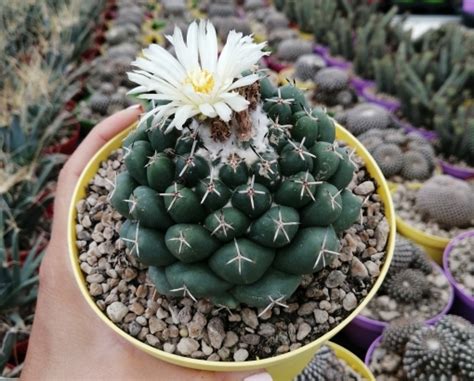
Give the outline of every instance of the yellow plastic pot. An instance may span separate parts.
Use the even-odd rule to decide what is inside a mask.
[[[364,308],[380,287],[389,267],[394,248],[396,228],[394,210],[388,186],[380,170],[366,149],[344,128],[337,126],[337,138],[345,142],[356,150],[357,154],[363,159],[370,174],[375,180],[378,186],[377,191],[383,201],[387,220],[390,226],[386,260],[374,285],[360,305],[337,326],[313,342],[291,352],[264,359],[241,362],[223,362],[199,360],[168,353],[146,344],[129,335],[114,324],[97,306],[88,291],[84,275],[79,267],[78,251],[76,245],[76,204],[85,197],[88,184],[95,175],[102,161],[106,160],[113,151],[120,148],[123,140],[134,126],[131,126],[103,146],[90,161],[82,173],[74,192],[69,210],[68,223],[68,238],[69,254],[76,280],[83,296],[91,308],[107,326],[137,348],[161,360],[180,366],[196,369],[218,372],[249,371],[260,369],[266,369],[272,376],[275,381],[288,381],[300,373],[314,355],[320,346],[325,343],[347,325]]]
[[[348,366],[349,366],[356,372],[365,379],[371,381],[375,381],[375,377],[370,370],[361,359],[345,348],[335,343],[330,342],[326,344],[335,352],[335,353],[338,358],[346,362]]]
[[[415,243],[423,247],[426,252],[434,261],[440,265],[442,265],[442,258],[445,247],[447,246],[450,240],[449,238],[441,237],[426,233],[425,232],[410,225],[397,215],[396,218],[397,231],[403,236],[409,239]],[[406,185],[406,186],[412,189],[419,189],[422,185],[419,183],[414,183]],[[391,188],[394,194],[398,188],[398,186],[393,185]]]

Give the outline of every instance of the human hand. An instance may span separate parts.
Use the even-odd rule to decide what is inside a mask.
[[[133,106],[106,119],[95,127],[66,163],[60,173],[55,201],[52,236],[40,269],[40,285],[35,317],[27,355],[21,378],[27,380],[114,380],[218,381],[271,381],[271,377],[266,373],[215,373],[183,368],[161,361],[138,350],[103,324],[92,311],[83,298],[75,281],[68,257],[67,232],[69,206],[78,178],[92,156],[109,140],[137,120],[142,110],[140,106]]]

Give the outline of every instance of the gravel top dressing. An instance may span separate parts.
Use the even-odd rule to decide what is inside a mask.
[[[389,227],[380,198],[376,193],[376,185],[369,177],[363,165],[357,172],[349,188],[364,201],[360,220],[342,234],[340,253],[330,266],[315,274],[306,275],[294,295],[283,303],[277,301],[269,308],[247,308],[245,305],[232,311],[223,306],[215,306],[205,299],[194,301],[190,297],[170,298],[160,295],[147,277],[147,271],[128,250],[119,238],[119,230],[124,220],[120,214],[113,210],[108,200],[108,194],[112,190],[115,176],[122,168],[122,150],[117,150],[103,163],[87,189],[86,197],[77,204],[77,222],[76,229],[80,266],[85,275],[87,286],[98,307],[118,326],[127,333],[152,346],[168,352],[193,358],[217,361],[243,361],[270,357],[296,349],[313,341],[339,324],[365,297],[378,277],[385,258]]]
[[[474,236],[465,238],[457,242],[457,243],[453,248],[449,255],[449,269],[454,278],[458,282],[458,286],[462,288],[470,295],[474,297]]]

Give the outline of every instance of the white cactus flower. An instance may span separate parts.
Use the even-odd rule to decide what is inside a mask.
[[[181,129],[188,118],[197,116],[213,118],[217,117],[226,122],[230,121],[233,111],[238,112],[247,109],[249,102],[242,96],[237,93],[237,89],[251,84],[258,80],[258,74],[242,76],[242,72],[251,69],[266,53],[262,51],[266,43],[255,44],[252,38],[233,31],[229,33],[226,43],[219,56],[217,38],[215,28],[210,22],[200,21],[199,26],[195,21],[189,26],[185,43],[180,28],[175,28],[173,36],[166,37],[174,47],[176,57],[155,43],[143,50],[143,55],[131,64],[139,69],[128,73],[129,79],[139,85],[129,92],[137,95],[141,98],[155,101],[154,108],[142,117],[142,122],[153,115],[152,125],[155,126],[171,118],[168,130],[174,128]]]

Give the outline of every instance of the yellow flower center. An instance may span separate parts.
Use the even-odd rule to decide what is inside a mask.
[[[198,69],[188,74],[188,76],[184,82],[192,85],[195,92],[209,94],[214,87],[215,83],[214,79],[211,73],[204,69]]]

